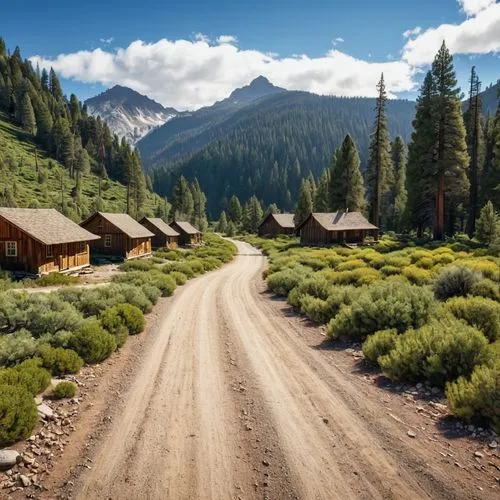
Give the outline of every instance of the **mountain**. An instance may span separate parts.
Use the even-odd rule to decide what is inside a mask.
[[[494,84],[490,84],[485,90],[480,93],[482,105],[483,113],[485,117],[488,115],[495,116],[499,104],[500,94],[500,79]],[[466,98],[463,103],[463,108],[465,112],[469,108],[469,102]]]
[[[221,110],[221,102],[184,117],[175,118],[138,143],[145,168],[150,170],[155,190],[161,194],[168,194],[181,174],[189,180],[197,178],[208,199],[207,207],[211,216],[216,218],[233,193],[243,201],[254,194],[266,204],[275,202],[283,210],[292,210],[302,178],[311,173],[317,178],[325,168],[330,167],[332,154],[349,132],[358,146],[363,168],[367,160],[370,135],[375,117],[375,98],[347,98],[320,96],[306,92],[280,91],[234,107],[222,101],[231,111]],[[392,138],[400,134],[407,143],[411,134],[415,103],[403,100],[389,100],[387,106],[389,131]]]
[[[100,116],[108,125],[113,133],[117,134],[120,138],[124,137],[130,144],[134,144],[155,128],[162,125],[180,113],[172,108],[166,108],[155,101],[127,87],[116,85],[115,86],[96,96],[85,101],[89,113],[95,116]]]

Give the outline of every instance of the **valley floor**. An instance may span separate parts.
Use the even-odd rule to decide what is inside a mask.
[[[463,437],[446,437],[439,420],[429,418],[430,407],[416,410],[415,401],[372,384],[373,375],[360,372],[352,354],[324,347],[320,329],[291,314],[284,302],[271,299],[261,278],[267,259],[247,243],[237,242],[239,254],[231,264],[191,281],[158,306],[162,308],[141,340],[132,340],[95,385],[95,398],[87,413],[83,413],[66,454],[57,461],[43,498],[68,497],[86,499],[252,499],[257,498],[344,499],[437,498],[442,499],[491,498],[498,493],[498,485],[489,471],[487,451],[482,464],[473,453],[485,445]]]

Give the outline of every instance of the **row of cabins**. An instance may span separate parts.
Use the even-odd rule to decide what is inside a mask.
[[[363,244],[366,237],[371,237],[378,241],[379,229],[371,223],[359,212],[339,211],[332,213],[312,213],[300,224],[296,226],[294,220],[294,214],[268,214],[261,223],[258,229],[259,235],[265,237],[275,237],[279,235],[287,235],[300,234],[300,244],[310,246],[324,246],[340,244]]]
[[[175,221],[170,225],[157,218],[143,218],[139,223],[127,214],[121,214],[97,212],[79,225],[75,223],[54,209],[0,208],[0,268],[15,271],[40,275],[56,272],[75,272],[90,265],[90,253],[129,259],[149,256],[154,248],[175,248],[179,245],[193,245],[202,243],[202,234],[188,222]]]

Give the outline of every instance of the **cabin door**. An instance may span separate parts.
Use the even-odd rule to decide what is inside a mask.
[[[66,244],[62,244],[62,248],[60,258],[60,271],[65,270],[69,268],[68,253],[68,245]]]

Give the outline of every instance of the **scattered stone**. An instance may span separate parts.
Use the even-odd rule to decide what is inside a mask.
[[[407,435],[412,438],[416,438],[417,434],[412,430],[408,430]]]
[[[42,396],[38,395],[33,399],[35,399],[35,403],[37,406],[42,404],[43,403],[43,399]]]
[[[324,416],[323,421],[326,425],[327,424],[329,423],[329,419],[325,417]]]
[[[476,451],[475,453],[474,451],[474,456],[478,458],[483,458],[484,456],[482,452],[478,451]]]
[[[22,460],[22,459],[18,452],[14,450],[6,449],[2,449],[4,450],[0,450],[0,470],[4,471],[10,469]]]
[[[32,483],[30,478],[22,474],[20,474],[19,478],[23,486],[23,487],[27,487],[31,486]]]
[[[54,412],[47,404],[43,403],[39,405],[38,404],[37,408],[39,416],[43,418],[52,419],[54,416]]]
[[[267,460],[263,460],[262,463],[263,465],[267,467],[269,466],[269,462]]]
[[[490,449],[495,449],[499,446],[498,445],[497,441],[493,440],[494,441],[491,441],[488,445]]]
[[[431,393],[434,394],[438,394],[442,391],[437,387],[432,387],[431,389]]]
[[[245,428],[247,431],[251,431],[252,429],[252,427],[248,424],[246,424]]]

